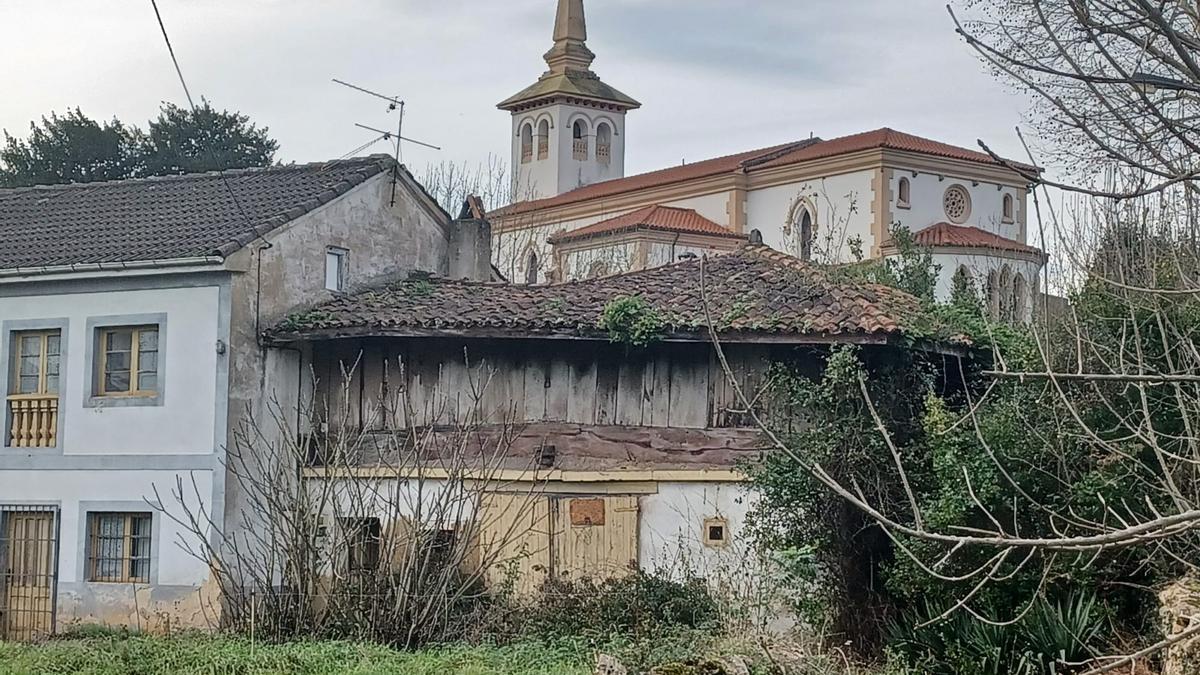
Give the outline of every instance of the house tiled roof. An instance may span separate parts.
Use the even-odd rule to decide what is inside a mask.
[[[0,190],[0,269],[31,269],[55,266],[143,262],[227,256],[260,236],[340,196],[370,178],[395,166],[394,160],[383,155],[332,162],[140,179]]]
[[[703,235],[735,239],[744,239],[744,237],[702,216],[694,210],[654,205],[577,229],[552,236],[549,240],[551,244],[559,244],[593,237],[643,229],[648,230]]]
[[[502,217],[627,193],[650,188],[674,184],[725,173],[758,171],[872,149],[888,149],[997,166],[1002,164],[985,153],[940,142],[886,128],[828,140],[813,138],[632,176],[592,184],[550,198],[521,202],[506,207],[495,214]],[[1024,171],[1036,173],[1035,167],[1015,162],[1010,162]]]
[[[1006,238],[973,226],[961,226],[943,222],[913,233],[913,240],[918,245],[932,248],[943,247],[978,248],[1034,254],[1043,254],[1040,249],[1012,239]],[[890,240],[884,246],[891,244]]]
[[[707,327],[701,289],[702,268],[711,317],[723,333],[794,336],[800,341],[820,341],[839,337],[884,339],[903,332],[921,316],[919,300],[896,289],[840,276],[836,270],[822,269],[761,245],[748,245],[732,252],[609,277],[542,286],[457,281],[414,277],[387,287],[341,298],[287,319],[270,332],[278,342],[303,337],[476,332],[507,336],[561,335],[583,337],[607,337],[597,325],[607,304],[616,298],[640,296],[661,315],[668,333],[703,338]]]

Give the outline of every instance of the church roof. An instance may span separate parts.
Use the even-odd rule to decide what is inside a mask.
[[[639,108],[641,104],[634,99],[601,81],[599,77],[590,71],[569,70],[561,73],[548,72],[536,82],[518,93],[501,102],[497,107],[504,110],[511,110],[524,105],[530,105],[546,99],[561,96],[579,98],[616,105],[627,110]]]
[[[790,151],[821,141],[817,139],[807,139],[799,142],[788,143],[730,155],[589,185],[552,197],[539,200],[520,202],[501,209],[495,215],[501,216],[526,212],[620,194],[743,170],[756,160],[776,157],[781,153]]]
[[[701,235],[734,239],[746,238],[700,215],[695,210],[654,205],[577,229],[553,235],[548,241],[552,244],[561,244],[599,236],[610,235],[628,231],[647,230]]]
[[[542,103],[548,100],[563,97],[582,99],[628,110],[641,107],[637,101],[603,82],[589,68],[595,57],[586,45],[587,33],[583,0],[558,0],[553,38],[554,44],[544,57],[549,69],[537,82],[498,104],[499,109],[510,110]]]
[[[914,243],[924,247],[937,248],[942,247],[965,248],[977,248],[1040,255],[1044,254],[1040,249],[1015,240],[1004,237],[973,226],[958,225],[942,222],[918,231],[913,234]],[[883,247],[894,246],[894,241],[890,240]]]
[[[887,128],[836,138],[828,141],[817,138],[760,149],[589,185],[549,198],[516,203],[500,210],[496,215],[501,216],[534,211],[683,182],[724,173],[742,172],[747,173],[867,150],[885,149],[946,158],[994,166],[1004,166],[1005,162],[997,161],[985,153],[940,142]],[[1036,167],[1014,162],[1007,162],[1026,172],[1037,173]]]
[[[612,276],[550,285],[521,285],[416,277],[375,290],[339,297],[310,311],[288,317],[268,335],[279,343],[300,339],[333,339],[356,336],[436,336],[442,334],[521,338],[540,336],[608,339],[608,333],[598,325],[606,307],[614,298],[639,296],[663,317],[665,333],[680,339],[707,340],[706,304],[722,335],[771,336],[802,342],[829,342],[843,339],[880,342],[918,330],[928,334],[920,303],[915,297],[890,287],[861,281],[760,245],[745,245],[735,251]]]
[[[227,256],[268,232],[331,201],[374,176],[398,168],[405,181],[418,185],[391,157],[376,156],[321,163],[115,181],[0,189],[0,269],[31,269],[72,265],[113,264]]]

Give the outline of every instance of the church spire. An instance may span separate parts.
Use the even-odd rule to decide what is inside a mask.
[[[554,46],[544,55],[552,73],[561,74],[570,70],[587,71],[596,56],[586,47],[587,34],[583,0],[558,0],[554,34]]]

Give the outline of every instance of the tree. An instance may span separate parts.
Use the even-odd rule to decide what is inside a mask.
[[[102,124],[86,116],[77,108],[60,117],[53,113],[39,124],[31,123],[30,137],[22,140],[5,133],[5,146],[0,151],[0,187],[16,187],[45,184],[81,183],[218,170],[268,166],[273,162],[279,144],[268,135],[268,128],[258,128],[242,113],[214,109],[207,100],[193,111],[167,103],[145,131],[117,120]]]
[[[169,103],[163,105],[158,118],[150,122],[148,131],[141,139],[140,151],[145,175],[166,175],[267,166],[271,165],[279,144],[268,135],[268,129],[255,126],[246,115],[226,110],[217,111],[207,100],[203,100],[195,109],[182,108]]]
[[[5,132],[5,145],[0,151],[0,187],[16,187],[34,185],[124,179],[138,175],[138,132],[116,120],[101,124],[89,118],[77,108],[60,117],[52,112],[49,117],[43,117],[40,124],[31,121],[29,139],[21,140]]]
[[[834,430],[873,428],[886,451],[865,477],[855,465],[849,473],[760,423],[783,460],[885,534],[896,559],[889,584],[902,584],[913,596],[939,592],[945,601],[911,626],[922,629],[969,616],[975,629],[1006,639],[1063,580],[1082,585],[1094,574],[1096,592],[1111,593],[1104,581],[1129,584],[1111,569],[1137,570],[1151,585],[1200,571],[1200,353],[1195,346],[1200,330],[1200,163],[1200,7],[1187,0],[963,0],[970,17],[956,23],[963,38],[999,76],[1034,97],[1033,120],[1044,157],[1061,160],[1066,178],[1054,181],[1009,163],[1032,181],[1064,189],[1077,200],[1068,218],[1050,209],[1036,219],[1040,236],[1061,242],[1062,263],[1073,273],[1069,313],[1035,325],[1021,342],[988,338],[991,362],[961,402],[929,400],[921,433],[914,436],[910,419],[893,420],[883,405],[898,397],[863,368],[857,370],[862,404],[852,411],[854,426],[842,418]],[[1134,649],[1114,641],[1087,645],[1086,657],[1051,666],[1098,673],[1130,670],[1132,662],[1199,638],[1200,617],[1145,634]],[[1000,328],[975,318],[972,325],[989,338]],[[1021,575],[1029,579],[1018,596],[1008,592]]]

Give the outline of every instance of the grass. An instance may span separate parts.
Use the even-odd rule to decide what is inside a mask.
[[[586,675],[591,673],[592,652],[581,641],[527,642],[504,646],[450,646],[409,653],[372,645],[335,642],[294,643],[279,645],[254,645],[242,638],[195,635],[163,638],[130,635],[60,639],[38,645],[0,644],[0,675],[48,674],[127,675],[173,674],[200,675],[253,675],[284,674],[309,675],[372,675],[376,674],[437,675],[452,673],[464,675]]]

